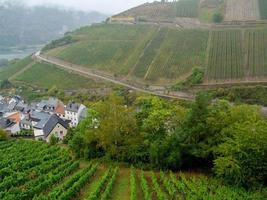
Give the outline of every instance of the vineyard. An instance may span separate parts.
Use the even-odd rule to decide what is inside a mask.
[[[267,57],[267,29],[248,29],[244,30],[212,31],[210,37],[210,45],[208,57],[208,62],[206,74],[206,82],[216,82],[249,81],[262,81],[266,80],[267,72],[267,67],[266,63]]]
[[[226,9],[225,17],[225,21],[237,21],[256,20],[260,19],[260,15],[259,8],[258,0],[226,0],[226,6],[225,11]]]
[[[198,16],[199,4],[199,0],[181,0],[176,3],[177,11],[176,17],[182,17],[197,18]]]
[[[138,61],[135,67],[134,74],[136,76],[142,78],[144,77],[150,65],[153,61],[155,57],[159,54],[161,45],[164,40],[168,30],[165,28],[161,28],[158,32],[156,36],[153,38],[148,47],[145,49],[143,54]]]
[[[230,31],[214,31],[211,33],[209,55],[208,61],[207,76],[208,81],[215,80],[224,80],[241,79],[244,75],[243,59],[241,41],[241,31],[237,30],[232,30]]]
[[[165,40],[161,46],[160,53],[154,60],[151,64],[150,69],[146,74],[145,79],[151,81],[158,81],[159,79],[163,79],[176,80],[181,78],[190,74],[194,67],[204,67],[205,65],[206,52],[208,37],[208,31],[202,30],[186,30],[178,31],[170,29],[167,34]]]
[[[267,31],[266,29],[264,30],[247,30],[245,34],[245,41],[246,47],[247,63],[245,63],[245,67],[247,67],[247,78],[254,80],[258,80],[266,78],[267,74],[267,61],[266,63],[267,57]]]
[[[135,200],[148,200],[157,199],[161,200],[188,199],[201,199],[204,197],[207,199],[223,199],[227,200],[236,199],[248,199],[259,200],[264,199],[263,195],[259,193],[253,193],[247,192],[242,189],[224,186],[219,182],[201,175],[177,174],[170,172],[155,172],[141,171],[132,167],[131,169],[124,168],[120,169],[115,166],[106,166],[91,162],[81,162],[73,160],[69,155],[68,151],[59,147],[49,145],[39,142],[18,140],[16,141],[0,142],[0,155],[1,159],[0,168],[0,200],[69,200],[73,199],[90,200],[124,199]]]
[[[73,63],[108,72],[118,75],[126,75],[134,63],[138,58],[142,50],[145,46],[147,42],[157,29],[153,26],[146,26],[108,25],[102,25],[98,26],[94,26],[87,28],[83,28],[74,33],[73,36],[78,41],[64,48],[59,48],[51,51],[50,54],[64,60],[69,61]]]

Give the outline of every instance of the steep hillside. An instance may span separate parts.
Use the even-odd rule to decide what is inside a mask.
[[[116,20],[116,18],[130,17],[134,17],[137,21],[156,21],[173,20],[178,17],[198,18],[199,4],[199,0],[179,0],[181,1],[165,2],[158,2],[156,1],[152,3],[146,3],[137,7],[128,10],[112,17],[111,20],[117,21]]]
[[[157,82],[162,79],[166,83],[174,82],[180,78],[188,75],[194,67],[204,67],[205,63],[205,56],[208,38],[208,31],[195,29],[196,30],[182,30],[175,28],[160,27],[153,25],[130,25],[109,24],[83,28],[69,35],[72,39],[71,43],[67,45],[58,47],[44,53],[72,63],[88,67],[89,68],[102,71],[114,76],[124,77],[146,81]]]
[[[33,87],[45,89],[49,89],[53,87],[63,90],[75,90],[92,88],[99,87],[103,86],[102,82],[97,81],[84,77],[80,75],[69,72],[58,68],[52,65],[47,64],[43,63],[38,63],[33,60],[29,57],[25,58],[26,59],[10,61],[8,65],[0,68],[0,82],[7,79],[17,86],[21,86],[28,85]]]

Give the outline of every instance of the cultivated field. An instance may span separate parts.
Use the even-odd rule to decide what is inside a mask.
[[[199,13],[199,0],[179,0],[176,4],[177,10],[176,17],[182,17],[197,18]]]
[[[62,70],[52,65],[41,63],[36,63],[30,68],[18,76],[13,80],[16,82],[20,82],[28,84],[33,86],[37,86],[37,87],[50,89],[52,87],[56,87],[59,89],[65,89],[67,90],[89,88],[93,87],[100,86],[101,83],[96,83],[94,80],[83,77],[82,76],[67,72],[68,71]]]
[[[156,81],[160,79],[172,80],[176,80],[188,76],[192,71],[193,67],[205,67],[205,62],[207,45],[208,37],[208,31],[202,30],[185,30],[179,31],[170,29],[167,34],[163,43],[160,48],[160,52],[150,65],[149,69],[145,76],[145,80]]]
[[[245,68],[247,68],[247,77],[250,79],[255,80],[266,79],[267,75],[267,30],[265,29],[263,30],[247,30],[245,35],[245,39],[247,60],[245,64]]]
[[[241,21],[256,20],[260,19],[259,7],[258,0],[226,0],[225,17],[225,21]]]
[[[244,77],[243,57],[241,41],[242,39],[241,30],[231,30],[229,31],[212,31],[210,41],[210,45],[206,78],[206,81],[214,81],[227,80],[240,79]]]
[[[267,75],[267,29],[248,29],[246,30],[230,30],[212,31],[210,41],[210,45],[208,58],[208,62],[206,74],[206,82],[227,82],[250,81],[266,81]]]
[[[70,45],[65,48],[59,48],[58,50],[54,50],[49,54],[73,63],[108,72],[114,75],[127,75],[134,64],[139,57],[141,52],[145,47],[147,43],[157,30],[156,26],[149,26],[141,25],[137,26],[117,25],[100,25],[81,29],[74,33],[73,37],[79,41]]]
[[[257,193],[249,193],[237,188],[224,186],[219,182],[201,175],[180,174],[159,172],[145,172],[137,169],[121,168],[114,166],[106,166],[91,162],[82,162],[72,159],[69,155],[67,150],[54,146],[47,145],[41,142],[27,141],[10,141],[6,142],[0,142],[0,156],[1,160],[0,167],[0,200],[70,200],[74,199],[79,200],[108,200],[158,200],[179,200],[204,199],[223,199],[227,200],[238,199],[244,199],[263,200],[264,196]]]
[[[73,37],[78,41],[69,45],[50,50],[48,54],[63,60],[107,73],[115,77],[131,79],[131,78],[143,81],[156,82],[162,79],[164,83],[172,83],[179,79],[189,75],[193,67],[204,67],[208,37],[208,31],[196,29],[180,29],[147,25],[103,25],[84,28],[73,33]]]

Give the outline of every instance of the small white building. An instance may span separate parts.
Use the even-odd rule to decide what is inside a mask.
[[[71,121],[70,124],[71,127],[76,127],[78,125],[84,114],[85,111],[86,113],[86,106],[82,105],[84,104],[79,104],[74,102],[70,102],[66,107],[65,112],[65,118],[70,121]]]

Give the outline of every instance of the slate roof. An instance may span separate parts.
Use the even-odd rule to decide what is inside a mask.
[[[38,129],[43,129],[45,125],[49,119],[51,115],[47,113],[43,112],[32,111],[30,114],[31,121],[32,120],[36,122],[38,122],[34,127]]]
[[[46,137],[48,136],[55,127],[57,124],[61,124],[63,127],[67,129],[68,127],[68,126],[67,122],[63,121],[61,118],[54,114],[54,115],[51,116],[45,125],[43,129],[44,135]]]
[[[8,119],[0,118],[0,127],[1,129],[5,129],[9,127],[15,123],[13,122],[12,121]]]
[[[76,102],[72,102],[68,103],[68,104],[66,108],[67,111],[76,112],[78,112],[79,109],[81,104],[75,103]]]

